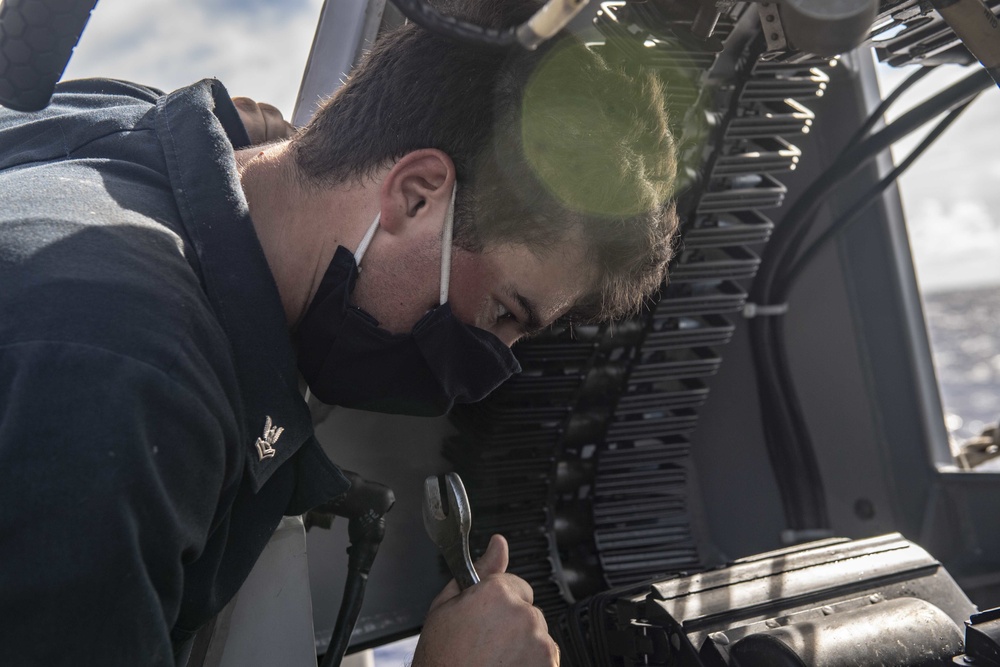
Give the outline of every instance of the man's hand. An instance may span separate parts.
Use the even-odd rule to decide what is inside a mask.
[[[265,103],[258,103],[248,97],[234,97],[232,100],[237,109],[248,134],[253,145],[290,138],[296,131],[294,127],[284,119],[280,111],[272,105]]]
[[[453,579],[432,602],[414,657],[412,667],[455,667],[466,666],[487,667],[503,665],[522,667],[550,667],[559,665],[559,649],[548,634],[546,621],[541,611],[532,605],[534,592],[526,581],[506,572],[508,562],[508,545],[503,537],[494,534],[485,553],[476,566],[481,578],[481,582],[461,592]]]

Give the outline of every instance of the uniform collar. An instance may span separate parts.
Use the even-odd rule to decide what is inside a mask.
[[[254,490],[258,491],[276,469],[313,437],[312,418],[299,390],[297,370],[287,322],[277,288],[256,235],[236,167],[234,150],[248,146],[250,140],[226,89],[217,81],[208,79],[158,99],[156,129],[164,151],[169,175],[180,214],[198,257],[205,292],[229,340],[243,401],[241,418]],[[326,487],[343,491],[348,483],[332,463],[321,473],[328,477]]]

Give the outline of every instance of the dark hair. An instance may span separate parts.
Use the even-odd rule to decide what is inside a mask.
[[[453,42],[411,24],[384,35],[292,144],[298,168],[309,181],[325,185],[367,177],[411,151],[436,147],[449,155],[455,164],[459,186],[456,207],[455,244],[477,252],[494,243],[522,243],[538,255],[570,238],[584,238],[589,259],[596,264],[598,281],[593,292],[573,309],[577,319],[614,319],[636,310],[664,279],[677,221],[671,198],[676,170],[674,143],[667,124],[663,86],[653,76],[612,67],[574,36],[553,39],[536,51],[500,52]],[[484,26],[500,28],[521,23],[539,7],[530,0],[483,0],[469,2],[463,18]]]

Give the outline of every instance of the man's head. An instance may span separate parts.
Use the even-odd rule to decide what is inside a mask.
[[[366,180],[419,150],[449,157],[458,186],[455,226],[455,246],[473,254],[525,246],[540,262],[573,246],[571,261],[581,283],[561,314],[583,319],[608,319],[634,311],[663,278],[677,221],[670,200],[675,174],[674,148],[664,109],[664,91],[653,77],[612,68],[579,41],[570,38],[555,41],[534,52],[498,52],[455,43],[410,24],[381,39],[341,89],[294,140],[291,147],[302,179],[319,186]],[[524,21],[538,6],[528,1],[482,0],[462,14],[470,21],[489,27],[504,27]]]

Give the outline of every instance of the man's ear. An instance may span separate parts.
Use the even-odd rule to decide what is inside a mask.
[[[442,223],[450,202],[455,180],[455,169],[451,158],[445,153],[437,149],[422,149],[406,154],[395,163],[384,179],[380,193],[382,215],[380,226],[391,233],[402,233],[416,223],[436,221]]]

